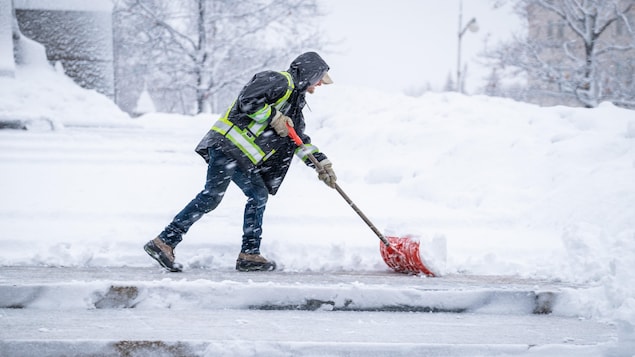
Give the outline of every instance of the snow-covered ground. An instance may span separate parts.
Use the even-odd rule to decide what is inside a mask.
[[[635,113],[606,103],[595,109],[560,107],[543,108],[505,99],[449,93],[430,93],[418,98],[337,84],[320,87],[305,110],[307,132],[334,164],[339,184],[385,234],[419,237],[425,257],[443,274],[511,275],[581,284],[588,287],[571,293],[559,307],[559,313],[617,322],[624,340],[634,337],[635,309]],[[25,120],[32,130],[0,130],[0,266],[29,265],[92,267],[156,267],[142,249],[202,187],[207,166],[193,149],[218,115],[185,116],[153,113],[132,120],[102,95],[81,89],[57,71],[35,61],[31,65],[16,68],[15,78],[0,78],[0,120]],[[319,183],[313,171],[296,160],[278,195],[271,197],[266,211],[262,250],[289,272],[385,271],[377,238],[336,192]],[[239,251],[244,197],[233,185],[218,209],[198,221],[175,252],[187,269],[231,269]]]

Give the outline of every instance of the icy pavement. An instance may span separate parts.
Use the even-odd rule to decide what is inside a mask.
[[[0,312],[4,327],[1,333],[0,354],[4,356],[32,356],[119,355],[124,348],[128,349],[127,355],[139,355],[145,350],[150,355],[247,355],[276,356],[359,355],[370,356],[429,355],[433,352],[440,356],[469,355],[494,355],[501,353],[512,355],[538,355],[542,352],[552,351],[558,355],[597,355],[599,345],[613,339],[614,330],[608,326],[594,322],[568,318],[541,316],[413,313],[301,311],[266,311],[211,309],[207,310],[145,310],[129,309],[53,311],[7,309]]]
[[[578,288],[561,283],[510,277],[453,275],[441,278],[429,278],[396,274],[391,272],[347,273],[248,273],[195,269],[179,274],[168,274],[157,268],[90,268],[2,267],[0,271],[0,356],[347,356],[506,356],[595,356],[607,354],[618,336],[615,327],[606,323],[553,313],[562,290]]]

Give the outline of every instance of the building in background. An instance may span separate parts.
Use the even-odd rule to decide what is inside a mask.
[[[43,45],[46,50],[46,56],[51,65],[61,65],[65,73],[83,88],[96,90],[112,99],[121,109],[133,115],[143,89],[145,73],[143,65],[128,66],[126,59],[127,48],[121,44],[124,29],[115,22],[117,18],[113,11],[113,2],[109,0],[70,0],[60,1],[38,0],[0,0],[0,75],[13,75],[15,65],[14,60],[14,53],[16,42],[11,30],[12,21],[19,31],[18,36],[24,36]]]
[[[592,55],[588,53],[591,49],[585,39],[571,29],[571,23],[554,12],[538,6],[532,6],[528,12],[528,40],[538,44],[537,50],[543,62],[544,72],[537,71],[528,77],[527,89],[530,96],[524,100],[542,105],[558,105],[581,106],[581,101],[572,92],[579,90],[598,91],[590,94],[601,100],[609,100],[619,105],[635,108],[635,5],[623,16],[619,16],[604,29],[598,39],[592,42]],[[580,79],[588,57],[593,61],[591,77],[595,80]],[[616,16],[615,14],[608,12],[598,15],[599,27],[607,17]],[[625,9],[634,0],[618,0],[619,8]],[[588,18],[583,26],[588,25],[592,28],[592,21]],[[575,18],[581,14],[571,11]]]
[[[0,76],[14,76],[15,69],[15,65],[13,51],[13,21],[11,0],[0,0]]]
[[[113,99],[115,98],[115,89],[112,25],[112,3],[108,0],[76,1],[18,0],[13,0],[14,9],[20,32],[25,36],[45,46],[48,60],[53,64],[60,63],[67,75],[84,88],[93,89]]]

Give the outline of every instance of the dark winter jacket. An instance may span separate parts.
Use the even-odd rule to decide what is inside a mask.
[[[305,95],[308,87],[318,82],[330,68],[316,52],[308,52],[297,57],[286,71],[290,76],[283,72],[267,71],[257,73],[241,91],[238,97],[226,113],[205,136],[195,150],[208,162],[208,147],[218,147],[230,157],[236,160],[241,170],[254,172],[262,176],[270,194],[276,193],[288,170],[294,153],[300,152],[290,138],[278,136],[269,123],[279,111],[291,118],[294,124],[294,129],[311,150],[319,162],[327,157],[310,144],[310,137],[304,133],[305,125],[302,109],[305,105]],[[251,148],[246,151],[246,142],[253,143],[259,150]],[[303,158],[307,165],[313,166],[307,158]],[[234,140],[239,132],[241,142]],[[254,155],[249,154],[250,149]]]

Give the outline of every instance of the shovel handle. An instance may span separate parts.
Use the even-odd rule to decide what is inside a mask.
[[[383,243],[386,247],[390,247],[390,243],[369,219],[357,206],[341,188],[335,181],[334,186],[336,190],[344,199],[349,205],[360,217],[369,227],[377,236]],[[318,171],[324,171],[323,167],[310,151],[307,148],[293,127],[288,124],[286,124],[290,137],[294,142],[297,146],[304,150],[309,159],[316,167]]]
[[[288,124],[286,124],[288,131],[289,135],[294,142],[297,146],[302,147],[304,144],[302,140],[298,135],[294,128]]]

